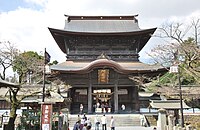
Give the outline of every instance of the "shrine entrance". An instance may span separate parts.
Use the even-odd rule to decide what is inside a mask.
[[[109,113],[114,110],[112,110],[113,103],[112,99],[114,98],[112,98],[113,92],[112,93],[111,89],[94,89],[92,95],[93,93],[93,112],[98,113]]]

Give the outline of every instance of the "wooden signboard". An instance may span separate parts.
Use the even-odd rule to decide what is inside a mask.
[[[52,104],[42,104],[42,115],[41,120],[42,126],[42,130],[51,130],[51,122],[52,108]]]

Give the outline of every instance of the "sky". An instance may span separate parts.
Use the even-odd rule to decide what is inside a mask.
[[[200,18],[200,0],[0,0],[0,41],[9,41],[22,51],[35,51],[39,53],[39,54],[43,54],[45,47],[51,56],[51,60],[57,60],[60,62],[65,62],[65,55],[59,48],[50,33],[47,27],[59,29],[63,29],[65,20],[66,19],[64,15],[102,15],[133,15],[138,14],[139,25],[141,29],[145,29],[157,27],[161,27],[165,23],[168,21],[187,21],[194,17]],[[162,44],[161,41],[155,38],[151,38],[150,40],[140,53],[140,60],[143,62],[147,62],[149,57],[148,58],[147,54],[155,45]]]

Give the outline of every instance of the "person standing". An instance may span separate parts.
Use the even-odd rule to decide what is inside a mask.
[[[107,121],[107,117],[106,119],[105,113],[101,119],[102,126],[102,130],[107,130],[107,125],[106,127]]]
[[[122,111],[125,111],[125,105],[123,103],[121,107]]]
[[[83,104],[80,104],[80,114],[84,113],[83,112]]]
[[[102,112],[103,114],[104,112],[104,106],[105,108],[104,103],[101,104]]]
[[[94,119],[95,126],[95,130],[99,130],[99,123],[100,125],[99,119],[97,114]]]
[[[115,130],[115,122],[113,116],[111,116],[110,126],[111,130]]]
[[[96,108],[100,108],[100,104],[101,103],[97,102]]]
[[[87,121],[87,117],[85,112],[83,115],[84,122],[85,121],[86,122]]]
[[[105,105],[105,109],[106,113],[108,113],[108,109],[109,107],[107,102]]]

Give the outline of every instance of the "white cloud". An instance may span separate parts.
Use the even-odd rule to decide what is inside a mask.
[[[30,3],[36,4],[42,6],[46,5],[44,4],[49,0],[24,0],[25,2]]]

